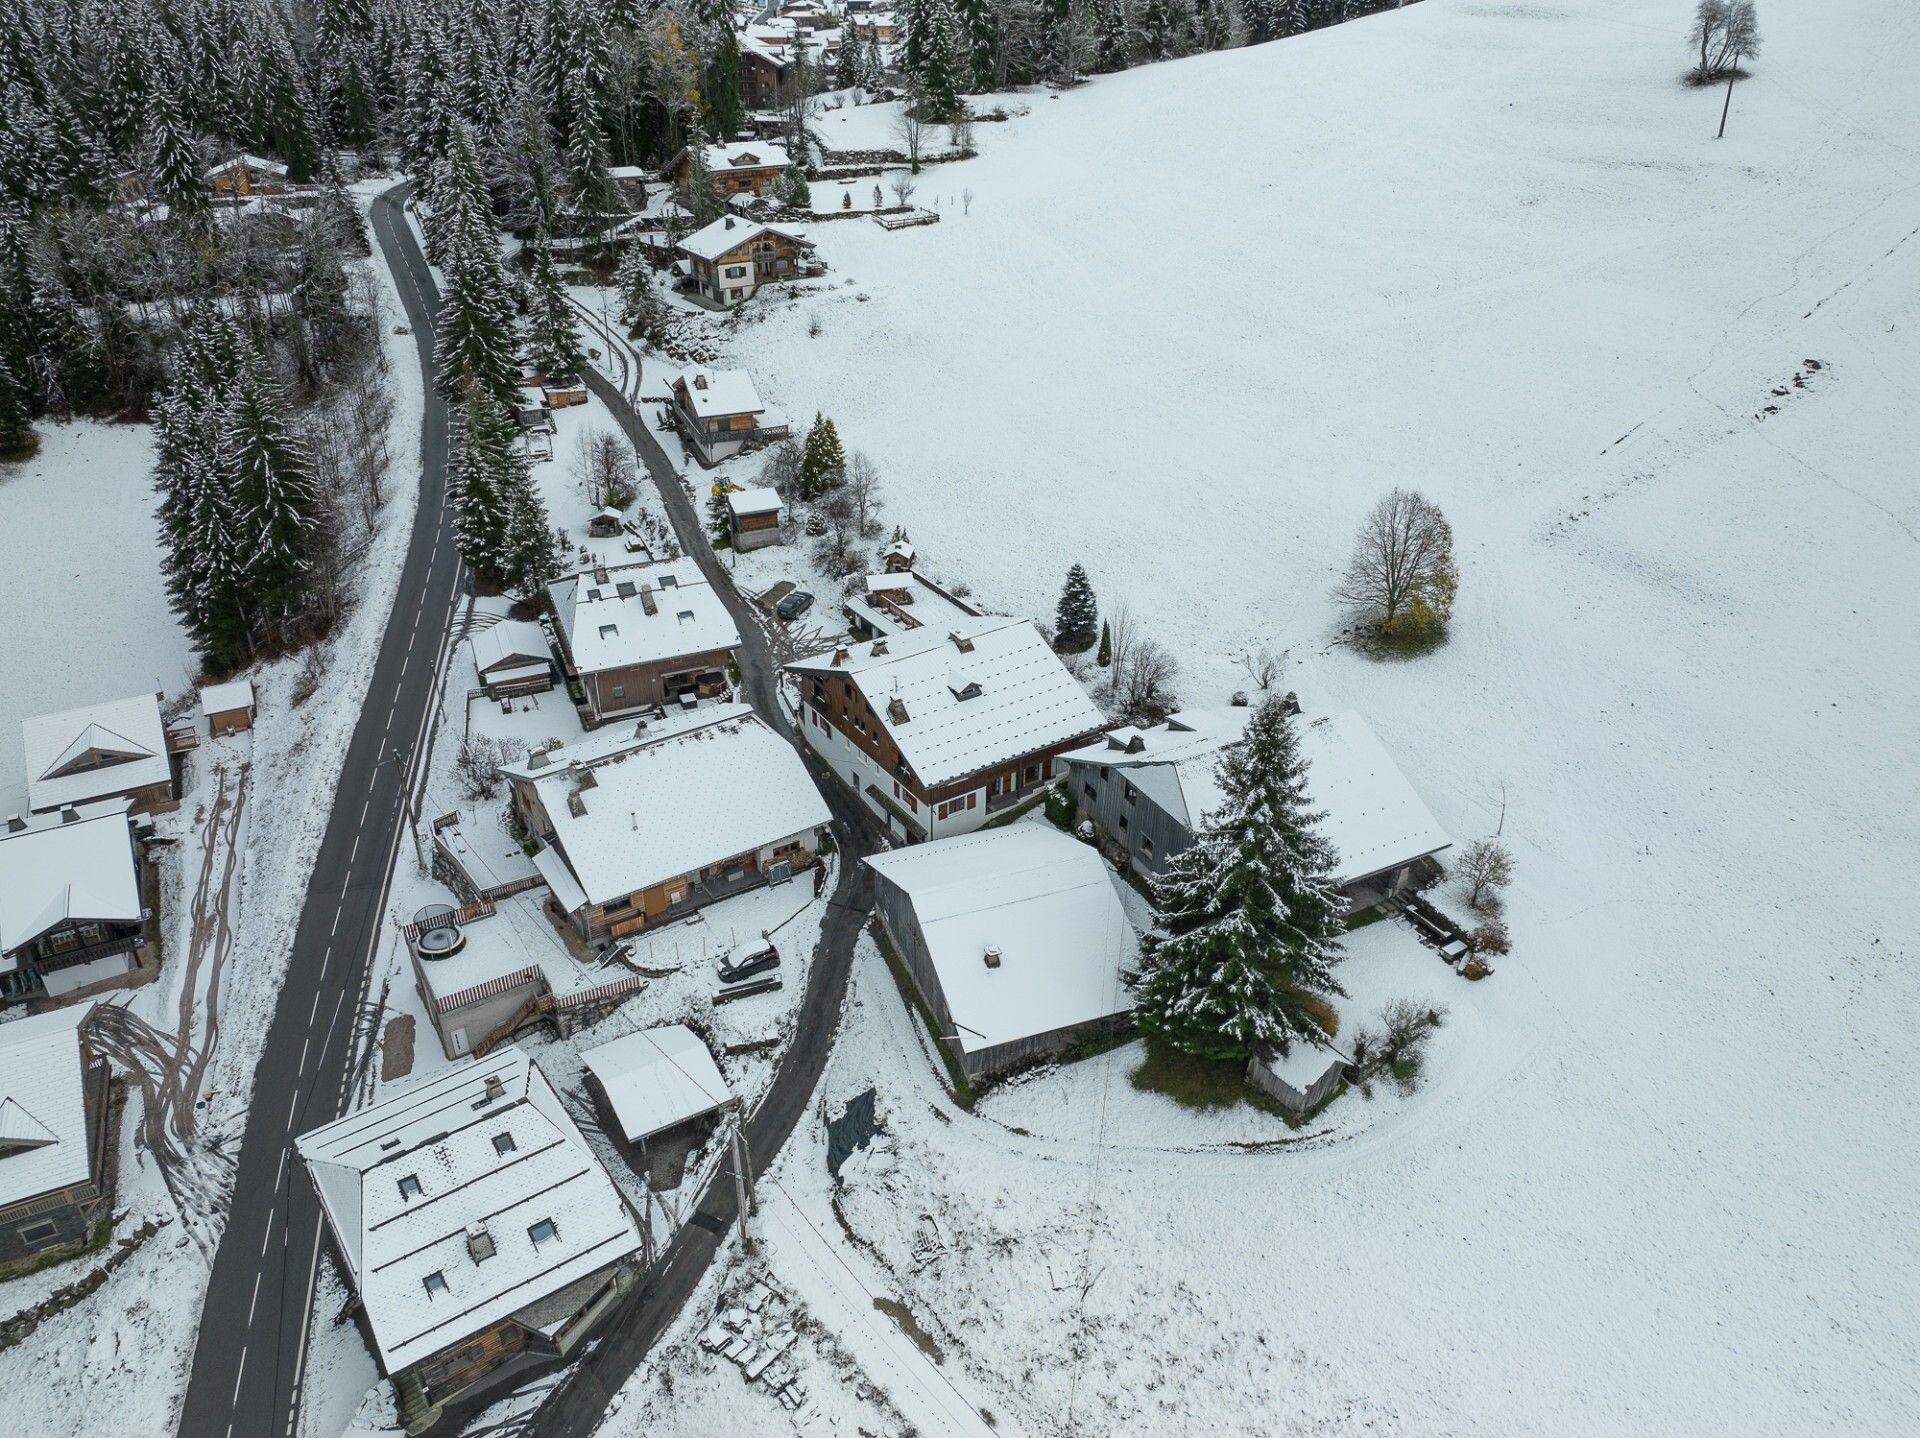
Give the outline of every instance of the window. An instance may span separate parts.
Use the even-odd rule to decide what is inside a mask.
[[[1027,766],[1025,774],[1025,782],[1030,783],[1037,782],[1040,776],[1040,766],[1036,764]]]
[[[1120,815],[1118,821],[1118,831],[1125,834],[1129,828],[1129,819],[1124,815]]]
[[[1102,780],[1107,780],[1110,776],[1110,771],[1108,766],[1101,766],[1099,773]]]
[[[613,685],[610,690],[611,697],[615,699],[623,699],[625,696],[625,690],[624,685]]]
[[[1151,836],[1143,833],[1139,840],[1139,849],[1142,856],[1151,859],[1154,853],[1154,846]]]
[[[427,1294],[432,1297],[447,1291],[448,1286],[442,1271],[436,1270],[425,1275],[423,1279],[423,1286]]]
[[[409,1200],[422,1194],[422,1186],[416,1175],[409,1174],[401,1177],[398,1181],[399,1193],[403,1200]]]
[[[746,272],[745,266],[729,266],[725,272],[726,278],[733,279],[742,278]]]
[[[1137,796],[1137,792],[1131,782],[1124,783],[1123,796],[1126,803],[1131,804],[1135,802]]]
[[[547,1243],[557,1239],[557,1227],[551,1219],[543,1219],[529,1227],[528,1234],[537,1250]]]
[[[37,1248],[54,1240],[58,1232],[57,1224],[49,1219],[39,1222],[23,1225],[16,1230],[20,1243],[29,1248]]]
[[[496,1154],[502,1156],[516,1151],[516,1144],[512,1135],[506,1132],[494,1135],[493,1146]]]
[[[1086,799],[1090,802],[1097,802],[1098,797],[1097,792],[1091,783],[1083,784],[1083,793]]]

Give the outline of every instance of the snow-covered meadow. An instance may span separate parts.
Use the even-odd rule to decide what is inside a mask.
[[[1916,1169],[1912,870],[1920,655],[1908,593],[1920,532],[1912,459],[1920,433],[1920,117],[1901,78],[1920,15],[1859,0],[1763,13],[1769,46],[1715,142],[1721,95],[1682,88],[1684,7],[1647,0],[1424,4],[1282,43],[1108,77],[979,135],[983,156],[920,177],[942,224],[891,234],[864,222],[821,227],[833,283],[736,331],[731,356],[789,414],[823,410],[884,469],[889,509],[941,574],[970,580],[981,603],[1047,616],[1072,560],[1181,656],[1191,703],[1223,701],[1249,648],[1286,649],[1307,707],[1361,710],[1457,840],[1505,827],[1521,869],[1509,909],[1517,950],[1435,1038],[1433,1086],[1414,1100],[1342,1098],[1313,1143],[1254,1153],[1173,1144],[1182,1116],[1134,1096],[1102,1105],[1114,1060],[1034,1081],[1062,1102],[1025,1123],[1019,1090],[937,1122],[912,1047],[875,1041],[872,966],[829,1077],[829,1104],[874,1083],[897,1133],[881,1179],[854,1174],[844,1209],[932,1322],[944,1323],[1030,1431],[1910,1432],[1920,1421]],[[1450,644],[1418,662],[1377,665],[1341,646],[1329,590],[1363,510],[1393,483],[1423,488],[1454,522],[1464,578]],[[946,1257],[928,1263],[924,1213],[948,1236]]]

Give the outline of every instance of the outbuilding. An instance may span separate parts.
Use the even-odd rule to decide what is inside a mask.
[[[255,714],[255,694],[250,680],[240,679],[203,687],[200,692],[201,708],[210,736],[217,737],[250,730]]]
[[[1134,1001],[1126,980],[1138,964],[1137,936],[1123,909],[1107,866],[1097,850],[1047,825],[1027,822],[869,856],[866,862],[875,874],[875,914],[939,1027],[938,1036],[969,1080],[977,1081],[1015,1066],[1050,1058],[1073,1044],[1130,1029]]]
[[[524,621],[504,620],[471,635],[468,644],[479,686],[488,697],[497,698],[544,692],[554,687],[554,673],[551,649],[539,625]]]
[[[779,544],[781,540],[780,518],[782,502],[777,492],[766,488],[733,489],[726,493],[730,542],[735,549],[743,551]]]
[[[685,1024],[638,1031],[586,1051],[581,1056],[587,1072],[587,1085],[614,1120],[618,1131],[628,1143],[641,1147],[697,1124],[732,1105],[735,1100],[704,1041]]]

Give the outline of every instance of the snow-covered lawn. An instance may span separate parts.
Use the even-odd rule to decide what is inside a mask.
[[[13,601],[4,623],[5,682],[0,687],[0,813],[25,813],[26,784],[21,747],[21,721],[27,717],[158,689],[175,696],[192,684],[199,658],[167,605],[155,513],[159,498],[151,486],[152,444],[149,426],[82,422],[38,425],[42,446],[30,460],[0,466],[0,570]]]
[[[1287,680],[1309,707],[1359,709],[1458,840],[1504,828],[1518,855],[1513,956],[1474,988],[1413,949],[1454,992],[1425,1092],[1339,1100],[1314,1142],[1256,1154],[1217,1146],[1257,1135],[1250,1118],[1188,1117],[1124,1090],[1124,1055],[1034,1080],[946,1123],[918,1047],[876,1038],[873,965],[829,1078],[829,1107],[872,1082],[895,1131],[883,1181],[850,1177],[847,1216],[1030,1431],[1910,1432],[1919,1423],[1916,1208],[1914,924],[1901,886],[1914,865],[1920,651],[1910,593],[1920,527],[1912,458],[1920,439],[1920,116],[1899,79],[1920,15],[1859,0],[1767,15],[1769,47],[1716,143],[1720,96],[1680,88],[1682,11],[1655,0],[1431,1],[1304,38],[1112,76],[978,135],[984,156],[924,175],[918,202],[945,200],[941,225],[890,234],[866,223],[821,227],[837,283],[732,335],[767,400],[797,416],[823,410],[883,467],[889,507],[939,572],[968,577],[985,605],[1048,616],[1072,560],[1181,656],[1191,703],[1222,702],[1249,647],[1291,650]],[[1365,507],[1396,482],[1423,488],[1453,520],[1464,578],[1450,644],[1416,663],[1376,665],[1341,647],[1328,591]],[[1360,977],[1402,930],[1361,933],[1348,972]]]

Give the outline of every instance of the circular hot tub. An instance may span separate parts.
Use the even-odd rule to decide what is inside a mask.
[[[414,946],[421,959],[443,959],[459,953],[464,945],[464,936],[459,926],[453,922],[454,908],[444,904],[430,904],[416,912]]]

